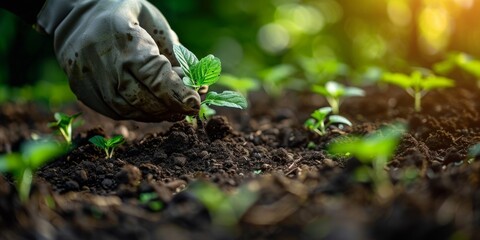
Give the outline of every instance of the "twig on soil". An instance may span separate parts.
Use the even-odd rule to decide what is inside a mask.
[[[290,164],[286,170],[285,176],[286,175],[288,175],[292,173],[296,170],[296,165],[302,160],[304,159],[301,157],[300,157],[296,159],[291,163],[293,164]]]

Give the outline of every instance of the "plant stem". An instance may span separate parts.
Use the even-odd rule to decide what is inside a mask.
[[[420,112],[421,110],[421,103],[422,93],[420,91],[416,91],[414,95],[415,101],[415,105],[414,107],[416,112]]]
[[[25,169],[20,179],[18,179],[19,183],[17,188],[19,192],[19,197],[21,201],[21,202],[25,202],[28,200],[30,193],[31,186],[32,180],[32,174],[31,170],[27,168],[28,169]]]
[[[332,109],[332,113],[335,114],[339,114],[339,99],[332,97],[328,97],[327,100],[330,105]]]

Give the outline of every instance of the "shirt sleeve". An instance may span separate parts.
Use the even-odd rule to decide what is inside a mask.
[[[39,13],[46,1],[47,0],[0,0],[0,8],[4,9],[16,15],[22,19],[26,22],[30,24],[35,24],[37,20],[37,14]]]

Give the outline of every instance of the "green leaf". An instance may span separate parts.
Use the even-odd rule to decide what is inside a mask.
[[[225,91],[221,93],[211,92],[207,93],[205,100],[201,103],[204,104],[220,106],[236,108],[244,109],[248,107],[247,101],[243,96],[236,92],[232,91]]]
[[[439,88],[445,88],[454,86],[454,81],[450,79],[442,77],[433,76],[429,76],[421,82],[422,88],[422,89],[427,90]]]
[[[324,86],[317,85],[313,85],[312,87],[312,91],[316,93],[320,94],[324,96],[330,96],[330,94]]]
[[[191,68],[197,64],[198,60],[196,56],[190,51],[188,49],[181,45],[174,45],[173,48],[174,53],[177,59],[180,64],[182,69],[186,76],[190,77],[191,79]]]
[[[329,122],[333,124],[333,123],[344,124],[350,126],[352,126],[352,123],[346,118],[342,116],[338,115],[331,115],[329,118]]]
[[[363,96],[365,95],[365,91],[362,89],[355,87],[346,87],[344,92],[344,96],[351,96],[349,97],[358,96]]]
[[[242,93],[243,95],[247,95],[249,91],[258,90],[260,86],[258,82],[255,79],[246,77],[242,78],[237,77],[232,75],[224,74],[223,74],[217,83],[218,84],[222,85],[232,90]]]
[[[205,104],[201,104],[201,106],[198,115],[199,116],[201,120],[206,120],[210,118],[216,114],[216,111],[213,109],[209,107]]]
[[[383,77],[383,81],[389,83],[399,86],[402,88],[406,89],[412,87],[413,83],[413,82],[410,76],[404,74],[396,73],[384,73]]]
[[[217,82],[220,76],[221,70],[221,61],[217,58],[210,54],[199,61],[198,64],[194,65],[191,70],[192,75],[191,77],[197,88],[198,87],[205,86],[209,86]]]
[[[469,60],[471,61],[465,60],[467,61],[460,62],[458,63],[460,68],[471,74],[477,78],[480,78],[480,61],[474,60]]]
[[[93,143],[96,146],[102,149],[103,149],[107,148],[106,141],[107,141],[104,137],[97,135],[92,137],[89,140],[89,142]]]
[[[318,121],[323,122],[328,114],[331,113],[332,109],[331,107],[324,107],[316,110],[311,114],[311,117]]]
[[[64,148],[60,145],[52,141],[29,141],[22,145],[21,151],[23,160],[26,161],[26,165],[29,169],[34,170],[43,165],[48,161],[63,154]]]
[[[376,159],[389,159],[394,152],[402,134],[406,131],[404,125],[395,125],[389,127],[383,128],[375,132],[363,137],[356,137],[358,136],[351,137],[345,141],[337,141],[328,145],[328,152],[336,154],[344,154],[349,153],[352,155],[357,157],[361,162],[367,163],[375,160]]]
[[[334,81],[329,81],[325,84],[325,88],[327,92],[328,92],[330,96],[336,97],[343,96],[345,91],[345,87],[341,84]]]
[[[123,143],[124,143],[124,137],[121,135],[117,135],[107,140],[105,144],[107,148],[108,147],[115,147]]]
[[[0,172],[4,172],[5,173],[10,172],[14,174],[20,171],[24,168],[24,164],[21,155],[17,153],[11,153],[0,156]]]
[[[189,86],[194,88],[199,87],[201,86],[197,86],[197,84],[189,77],[186,76],[182,78],[184,85]]]

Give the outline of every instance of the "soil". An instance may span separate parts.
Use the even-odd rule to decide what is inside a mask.
[[[55,109],[48,108],[38,103],[7,103],[0,106],[0,153],[18,151],[21,143],[33,135],[46,135],[55,133],[46,126],[53,118],[53,111],[62,111],[71,114],[82,111],[83,124],[75,129],[74,148],[68,154],[53,160],[36,172],[30,200],[23,204],[18,199],[13,179],[8,174],[0,177],[0,239],[480,239],[480,162],[469,158],[468,149],[480,140],[480,91],[474,86],[465,85],[453,88],[433,91],[424,97],[420,114],[413,111],[413,99],[400,89],[386,86],[366,86],[366,97],[347,98],[341,106],[341,114],[352,121],[353,127],[330,127],[326,136],[319,136],[305,129],[303,123],[314,109],[327,105],[323,97],[309,93],[287,92],[283,97],[275,99],[259,92],[249,95],[251,106],[247,111],[218,109],[218,115],[196,128],[185,122],[153,124],[111,120],[95,113],[79,103]],[[392,183],[385,197],[373,184],[356,180],[354,171],[362,165],[357,159],[330,156],[325,150],[328,143],[337,137],[367,134],[397,122],[405,123],[409,126],[386,170]],[[106,159],[103,152],[87,141],[96,134],[107,136],[123,134],[128,141],[116,150],[113,158]]]

